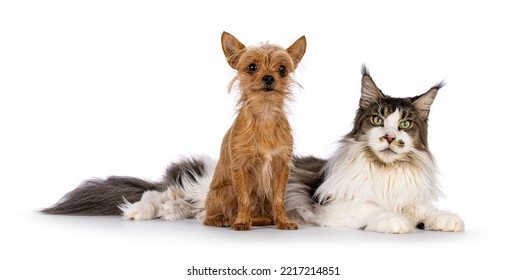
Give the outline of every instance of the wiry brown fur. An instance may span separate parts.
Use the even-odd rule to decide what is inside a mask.
[[[238,81],[240,91],[238,114],[233,124],[224,137],[218,162],[206,201],[206,215],[204,224],[214,226],[230,226],[235,230],[248,230],[253,225],[276,225],[278,229],[297,229],[297,225],[286,217],[284,205],[284,195],[292,157],[293,139],[284,108],[286,100],[290,94],[290,86],[292,80],[289,74],[294,71],[304,54],[306,47],[305,37],[300,38],[286,50],[276,45],[262,44],[256,47],[246,47],[229,33],[224,32],[222,36],[222,45],[224,53],[230,66],[238,72],[230,86]]]

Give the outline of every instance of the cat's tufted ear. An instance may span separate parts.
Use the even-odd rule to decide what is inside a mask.
[[[421,117],[425,120],[427,120],[429,115],[430,109],[431,106],[437,94],[439,89],[443,87],[446,84],[443,82],[439,82],[425,93],[421,95],[412,98],[412,103],[417,109],[419,113],[420,117]]]
[[[364,65],[362,65],[362,83],[361,90],[360,107],[365,109],[371,105],[371,104],[376,103],[383,97],[385,97],[379,88],[375,84],[369,73],[368,68]]]

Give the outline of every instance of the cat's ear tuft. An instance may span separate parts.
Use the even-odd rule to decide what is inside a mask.
[[[380,89],[376,85],[370,75],[369,71],[365,65],[362,65],[362,84],[361,89],[360,108],[366,108],[374,103],[378,103],[383,96],[384,96]]]
[[[362,76],[370,76],[370,74],[368,69],[366,65],[364,64],[362,64],[362,66],[361,70]]]
[[[435,85],[425,93],[421,95],[412,98],[412,104],[416,107],[418,111],[420,116],[424,119],[427,120],[429,115],[431,105],[436,97],[439,89],[443,87],[445,84],[444,80]]]
[[[445,81],[439,81],[441,82],[437,82],[431,89],[434,89],[438,90],[445,86],[446,85]]]

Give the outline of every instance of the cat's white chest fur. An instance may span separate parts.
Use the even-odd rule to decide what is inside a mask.
[[[383,208],[388,209],[395,213],[401,213],[405,206],[422,201],[430,201],[435,199],[439,192],[437,187],[434,164],[430,156],[416,151],[418,164],[401,164],[389,166],[381,166],[369,160],[363,152],[363,146],[357,144],[343,146],[330,161],[326,170],[326,180],[317,190],[315,195],[319,196],[321,201],[341,201],[351,204],[360,204],[372,202]]]
[[[393,168],[380,167],[371,163],[366,163],[367,167],[362,172],[361,176],[364,176],[363,184],[357,187],[364,190],[367,188],[371,189],[367,197],[359,197],[362,199],[366,199],[374,201],[384,208],[389,209],[396,213],[401,213],[405,206],[420,201],[425,201],[432,200],[434,195],[432,189],[434,189],[434,182],[429,181],[430,176],[435,177],[424,170],[407,165],[403,165]]]

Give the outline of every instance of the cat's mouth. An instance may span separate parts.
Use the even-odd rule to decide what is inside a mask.
[[[386,148],[377,152],[376,151],[376,155],[382,162],[387,163],[391,163],[396,161],[400,158],[401,154],[390,147]]]
[[[390,147],[389,147],[385,149],[380,151],[382,153],[386,155],[394,155],[399,154],[395,151]]]
[[[395,162],[401,158],[403,152],[402,151],[398,151],[398,152],[393,149],[395,147],[384,147],[375,149],[371,147],[369,147],[368,151],[373,160],[379,160],[380,162],[387,163],[391,163]]]

